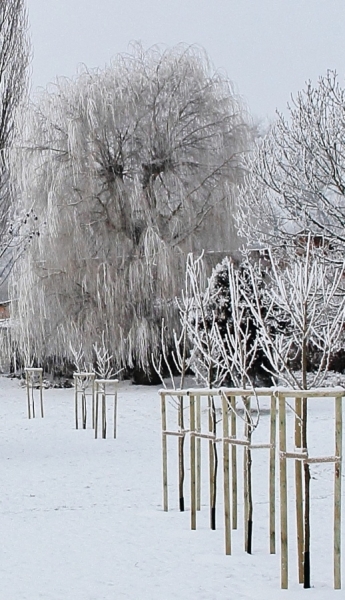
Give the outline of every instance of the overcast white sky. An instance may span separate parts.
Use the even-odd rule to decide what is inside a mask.
[[[336,69],[343,84],[345,80],[345,0],[27,0],[34,56],[32,66],[32,81],[33,89],[53,81],[59,75],[73,77],[82,62],[89,67],[103,67],[118,53],[127,52],[130,41],[141,40],[145,47],[158,43],[170,46],[181,42],[203,46],[217,69],[225,71],[247,102],[253,115],[273,118],[275,109],[284,110],[291,93],[297,93],[309,78],[314,81],[328,69]]]

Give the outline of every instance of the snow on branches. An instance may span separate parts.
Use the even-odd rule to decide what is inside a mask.
[[[259,381],[281,382],[296,389],[305,389],[321,385],[329,367],[332,356],[344,346],[345,299],[343,291],[344,267],[337,267],[325,260],[323,253],[315,251],[310,234],[303,252],[290,253],[290,262],[284,262],[269,249],[264,269],[261,263],[251,261],[249,257],[237,268],[228,257],[216,267],[206,284],[201,282],[202,257],[195,259],[190,254],[187,262],[188,294],[184,293],[183,300],[179,305],[182,329],[186,330],[191,347],[186,364],[203,384],[212,387],[225,383],[241,387],[253,386]]]
[[[333,252],[338,249],[342,255],[345,242],[345,125],[344,117],[345,91],[340,85],[335,73],[330,71],[314,85],[310,84],[292,100],[287,120],[280,114],[269,132],[258,145],[247,164],[247,178],[238,203],[239,210],[238,219],[240,232],[250,244],[260,241],[273,247],[295,245],[298,232],[309,231]]]
[[[170,332],[178,319],[174,298],[183,284],[186,256],[189,251],[224,250],[229,238],[229,217],[234,191],[242,176],[242,152],[248,148],[249,136],[246,111],[227,80],[212,71],[205,57],[194,48],[179,47],[162,52],[156,47],[146,52],[138,45],[131,54],[120,56],[105,70],[85,71],[73,81],[62,79],[41,95],[38,103],[25,118],[25,152],[19,157],[17,166],[25,193],[23,203],[35,201],[35,211],[42,217],[41,234],[16,267],[13,296],[17,299],[13,311],[19,326],[14,333],[19,343],[24,329],[29,328],[35,340],[37,354],[42,358],[49,356],[69,358],[69,342],[75,345],[76,331],[88,356],[103,330],[107,332],[107,344],[118,366],[147,368],[151,357],[159,348],[161,318],[170,323]]]

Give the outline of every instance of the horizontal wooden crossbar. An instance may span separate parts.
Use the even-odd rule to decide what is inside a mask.
[[[160,396],[165,397],[165,396],[187,397],[188,395],[188,390],[174,390],[176,389],[168,390],[166,389],[162,389],[158,392]]]
[[[280,451],[279,454],[281,459],[289,458],[299,460],[303,460],[308,459],[308,455],[307,452],[286,452]]]
[[[185,430],[180,432],[175,431],[171,431],[163,430],[162,433],[163,435],[167,435],[181,437],[185,437],[185,434],[188,433],[189,430]]]
[[[276,393],[285,398],[328,398],[345,397],[345,389],[337,388],[314,388],[316,389],[304,390],[291,390],[277,389]]]
[[[197,389],[188,389],[186,393],[190,396],[198,397],[203,396],[219,396],[221,392],[220,393],[220,389],[213,389],[215,388],[210,389],[204,388],[206,389],[199,388],[195,388]]]
[[[245,440],[241,440],[236,438],[230,437],[225,437],[224,436],[223,441],[230,443],[229,444],[246,446],[250,446],[250,444],[249,442]]]
[[[89,372],[77,372],[73,374],[74,379],[75,378],[84,377],[89,377],[93,378],[95,377],[95,373]]]
[[[305,452],[300,453],[296,452],[280,452],[280,459],[291,458],[297,460],[301,460],[308,464],[329,463],[334,463],[341,462],[341,458],[336,456],[313,457],[309,457],[307,453]]]
[[[341,458],[340,457],[332,456],[326,456],[324,457],[314,457],[308,458],[304,461],[309,464],[326,463],[336,463],[341,462]]]
[[[252,444],[245,440],[241,440],[233,437],[226,437],[221,439],[229,444],[245,446],[249,448],[250,449],[271,449],[275,447],[276,446],[269,443],[266,443]]]
[[[209,439],[214,441],[217,442],[223,441],[223,438],[215,438],[217,437],[213,434],[208,434],[199,432],[191,431],[190,434],[191,436],[199,438]]]
[[[250,449],[271,449],[276,447],[274,446],[276,445],[267,443],[268,444],[263,443],[261,444],[252,444],[250,445]]]
[[[262,388],[255,390],[251,389],[231,388],[220,388],[219,393],[224,395],[228,397],[249,396],[253,397],[258,396],[269,396],[276,395],[276,391],[275,388]]]

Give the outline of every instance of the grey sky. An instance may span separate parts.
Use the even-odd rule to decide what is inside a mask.
[[[44,86],[58,75],[72,77],[77,73],[78,64],[83,63],[90,67],[104,67],[116,53],[127,52],[129,41],[140,40],[146,48],[158,42],[170,46],[182,42],[189,44],[195,43],[204,47],[216,68],[225,71],[247,102],[252,113],[260,117],[274,117],[274,109],[284,110],[290,95],[303,87],[306,80],[310,79],[314,81],[328,69],[336,69],[344,83],[345,59],[345,0],[27,0],[29,11],[34,56],[32,65],[33,87]]]

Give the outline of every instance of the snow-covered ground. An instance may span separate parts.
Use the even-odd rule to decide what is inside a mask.
[[[333,592],[332,540],[333,532],[333,465],[325,465],[312,467],[312,590],[303,590],[297,583],[294,523],[293,468],[289,468],[290,584],[288,592],[280,590],[279,534],[277,542],[278,554],[270,556],[268,550],[268,451],[258,450],[253,457],[254,530],[253,555],[247,556],[243,551],[242,500],[239,507],[240,528],[233,533],[233,555],[225,556],[222,508],[222,478],[219,479],[218,530],[210,531],[208,525],[208,477],[205,468],[202,504],[197,531],[190,531],[188,467],[186,474],[186,513],[177,511],[177,438],[169,438],[169,499],[171,508],[167,514],[162,509],[161,427],[158,388],[134,386],[127,382],[120,383],[119,396],[118,439],[95,440],[92,429],[75,431],[73,389],[44,390],[45,418],[28,420],[26,414],[26,393],[16,380],[0,378],[1,466],[0,520],[1,524],[0,597],[9,600],[174,600],[276,600],[280,598],[310,598],[324,600],[334,593],[341,597],[344,592]],[[333,454],[334,413],[332,400],[315,400],[310,409],[310,437],[313,454]],[[268,436],[268,415],[263,413],[257,435],[258,442]],[[173,427],[174,409],[169,408],[169,418]]]

